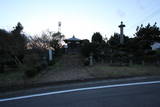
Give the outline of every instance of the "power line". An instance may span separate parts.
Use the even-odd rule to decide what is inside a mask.
[[[143,23],[144,21],[148,19],[152,19],[153,17],[154,16],[158,14],[159,14],[160,10],[160,8],[158,8],[158,9],[154,11],[149,15],[147,16],[137,23],[128,28],[127,30],[129,30],[134,27],[138,25]]]

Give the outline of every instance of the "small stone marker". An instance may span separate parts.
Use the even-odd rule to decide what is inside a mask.
[[[89,57],[89,63],[90,61],[89,65],[92,66],[93,64],[93,53],[91,53]]]
[[[49,56],[49,61],[52,61],[53,59],[52,50],[50,49],[48,50]]]
[[[64,45],[65,53],[66,55],[68,50],[68,45]]]

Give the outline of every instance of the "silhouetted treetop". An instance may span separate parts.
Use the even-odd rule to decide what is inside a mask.
[[[103,40],[102,35],[98,32],[97,32],[93,34],[92,39],[92,43],[96,43],[99,44],[103,42]]]
[[[27,37],[23,34],[21,34],[22,30],[23,30],[23,26],[19,23],[15,26],[17,27],[14,27],[13,31],[9,32],[5,30],[1,29],[0,30],[0,63],[2,63],[2,64],[11,62],[17,64],[22,63],[22,59],[23,59],[26,47]]]
[[[108,44],[112,46],[119,45],[120,43],[120,37],[119,39],[120,35],[121,34],[115,33],[114,34],[114,35],[110,37],[109,41],[108,39]]]
[[[116,46],[120,45],[120,34],[118,33],[114,33],[114,35],[110,37],[109,41],[108,39],[108,44],[111,46]],[[124,44],[125,44],[129,41],[129,37],[124,35]]]
[[[18,35],[16,34],[20,34],[23,29],[23,27],[21,23],[19,21],[16,26],[17,27],[13,27],[14,29],[12,32],[12,33]]]
[[[139,25],[136,30],[137,32],[135,34],[136,37],[140,39],[142,39],[152,43],[152,42],[157,41],[159,41],[160,43],[160,31],[159,27],[157,27],[156,23],[157,25],[156,21],[154,25],[150,25],[150,23],[148,23],[148,25],[144,27],[142,24],[140,28]]]

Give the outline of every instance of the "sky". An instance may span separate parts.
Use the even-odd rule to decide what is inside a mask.
[[[104,38],[105,36],[108,38],[116,32],[119,33],[118,26],[122,20],[126,26],[124,30],[125,35],[132,37],[136,30],[136,26],[143,24],[145,25],[149,23],[152,25],[156,22],[158,27],[160,23],[160,10],[159,3],[160,5],[160,0],[0,0],[0,8],[1,6],[0,13],[1,13],[0,20],[0,29],[5,29],[11,31],[15,25],[19,22],[23,25],[24,29],[22,30],[27,34],[32,36],[40,34],[48,29],[51,31],[56,32],[58,31],[58,22],[60,21],[62,24],[61,29],[61,33],[65,35],[66,38],[71,38],[74,34],[77,38],[84,39],[91,39],[94,32],[100,32]]]

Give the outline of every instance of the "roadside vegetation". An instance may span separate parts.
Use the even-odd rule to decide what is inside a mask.
[[[20,75],[23,71],[24,77],[31,78],[35,76],[41,72],[42,70],[46,69],[47,66],[53,64],[54,62],[48,60],[48,51],[49,49],[53,51],[54,51],[54,57],[56,56],[60,56],[61,54],[61,48],[60,50],[61,45],[60,42],[63,37],[60,32],[55,32],[55,33],[48,30],[40,35],[39,35],[32,37],[28,35],[26,35],[23,31],[23,27],[21,23],[19,21],[15,27],[14,27],[12,31],[7,31],[3,29],[0,29],[0,73],[2,74],[16,73],[19,71]]]
[[[82,55],[86,57],[86,59],[88,58],[84,63],[87,65],[89,65],[89,60],[89,56],[93,56],[93,59],[94,63],[106,62],[107,63],[118,65],[138,64],[148,64],[159,65],[160,63],[160,49],[152,50],[151,45],[152,45],[157,42],[158,43],[160,43],[160,31],[159,27],[156,24],[152,25],[149,24],[145,26],[142,25],[137,27],[136,32],[134,35],[134,37],[130,38],[128,36],[124,35],[124,42],[122,45],[120,42],[120,36],[122,36],[118,33],[114,33],[107,41],[107,38],[103,38],[101,34],[98,32],[94,33],[91,40],[93,41],[89,42],[84,42],[83,46],[82,47]]]
[[[114,79],[131,77],[135,77],[152,76],[160,76],[160,67],[151,65],[150,66],[146,65],[141,65],[123,66],[111,66],[107,64],[97,64],[93,66],[90,67],[90,66],[76,65],[71,65],[68,63],[67,65],[60,60],[54,66],[50,66],[46,69],[37,75],[37,76],[30,78],[29,79],[24,77],[24,72],[13,72],[0,74],[0,83],[1,87],[10,87],[16,85],[20,86],[21,85],[23,86],[28,84],[28,85],[40,83],[47,83],[65,81],[76,80],[95,79]],[[69,56],[64,56],[67,57]],[[76,62],[79,63],[81,62]]]
[[[81,52],[74,54],[66,54],[63,47],[61,43],[64,37],[60,32],[55,32],[47,31],[37,36],[32,37],[27,35],[23,32],[23,27],[21,23],[18,23],[13,29],[12,31],[7,31],[3,29],[0,29],[0,87],[6,86],[19,85],[23,85],[37,83],[42,83],[62,81],[71,80],[81,80],[97,78],[107,78],[105,79],[114,78],[130,77],[143,76],[153,76],[160,75],[160,49],[152,50],[151,45],[156,42],[160,42],[160,30],[156,23],[152,25],[149,24],[145,26],[141,25],[141,26],[137,28],[133,38],[129,38],[128,36],[124,35],[124,42],[122,45],[120,42],[120,34],[114,33],[109,39],[105,38],[98,32],[97,32],[92,35],[91,42],[88,39],[82,40],[81,48]],[[48,52],[49,49],[54,51],[53,56],[55,60],[49,61]],[[92,65],[90,65],[92,56]]]

